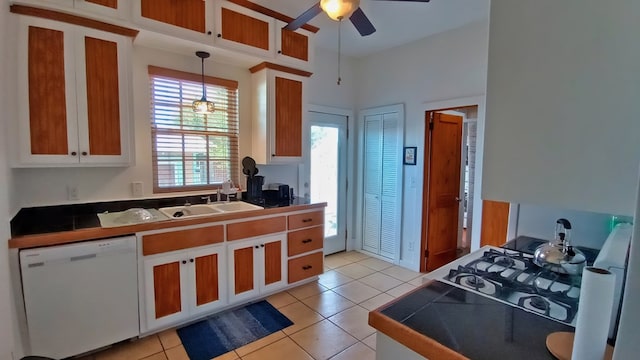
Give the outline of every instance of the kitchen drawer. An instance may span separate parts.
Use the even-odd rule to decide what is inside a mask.
[[[288,227],[290,230],[319,225],[324,224],[324,211],[315,211],[301,214],[293,215],[288,216]]]
[[[312,228],[295,231],[288,233],[288,256],[292,256],[319,249],[322,249],[323,245],[324,231],[324,226],[317,226]]]
[[[224,240],[224,232],[223,225],[212,226],[186,230],[165,232],[151,235],[145,235],[142,237],[143,255],[150,255],[179,250],[223,242]]]
[[[227,225],[227,240],[229,241],[236,240],[258,236],[285,231],[286,229],[286,220],[284,216],[278,217],[234,223]]]
[[[324,256],[322,251],[290,260],[288,262],[288,282],[293,283],[317,275],[322,274],[323,270],[323,260]]]

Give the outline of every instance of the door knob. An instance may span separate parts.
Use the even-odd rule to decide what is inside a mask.
[[[459,197],[455,197],[455,199],[457,202],[461,202],[463,200]]]

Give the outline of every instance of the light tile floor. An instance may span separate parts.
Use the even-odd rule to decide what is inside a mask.
[[[216,358],[216,360],[254,359],[265,360],[314,360],[330,359],[335,360],[375,360],[375,329],[368,325],[368,312],[414,289],[421,284],[424,275],[357,252],[347,252],[325,257],[325,271],[317,281],[269,296],[267,300],[295,324],[289,327]],[[85,360],[189,360],[175,329],[171,329],[136,341],[116,345],[109,349],[81,358]]]

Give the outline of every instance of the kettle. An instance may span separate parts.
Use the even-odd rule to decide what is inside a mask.
[[[533,260],[535,264],[539,266],[561,274],[576,275],[580,275],[586,264],[586,257],[581,251],[570,245],[570,238],[571,224],[567,219],[561,218],[556,221],[556,227],[554,240],[542,245],[538,246],[535,251]]]

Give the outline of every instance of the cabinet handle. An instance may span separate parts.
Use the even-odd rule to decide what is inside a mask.
[[[207,34],[208,35],[212,35],[212,31],[208,31]]]
[[[189,262],[193,263],[194,261],[194,259],[190,259]]]
[[[88,153],[85,151],[84,150],[81,154],[83,155],[81,156],[87,156]]]
[[[257,245],[254,247],[257,249],[259,249],[259,246]]]
[[[261,244],[260,247],[264,248],[265,245],[263,244]]]
[[[303,219],[302,222],[305,223],[310,222],[314,219],[310,218],[306,218],[308,219]]]
[[[72,156],[77,156],[77,152],[74,151],[69,154]]]
[[[307,265],[302,267],[303,270],[307,270],[312,269],[312,266],[311,265]]]
[[[188,262],[186,260],[182,260],[182,264],[186,264]]]
[[[275,157],[277,155],[275,154],[271,154],[272,157]]]
[[[301,242],[303,243],[309,243],[313,241],[312,239],[306,239]]]
[[[282,51],[280,50],[277,51],[278,54],[282,54]]]
[[[219,38],[223,37],[222,36],[222,34],[218,33],[217,36]]]

